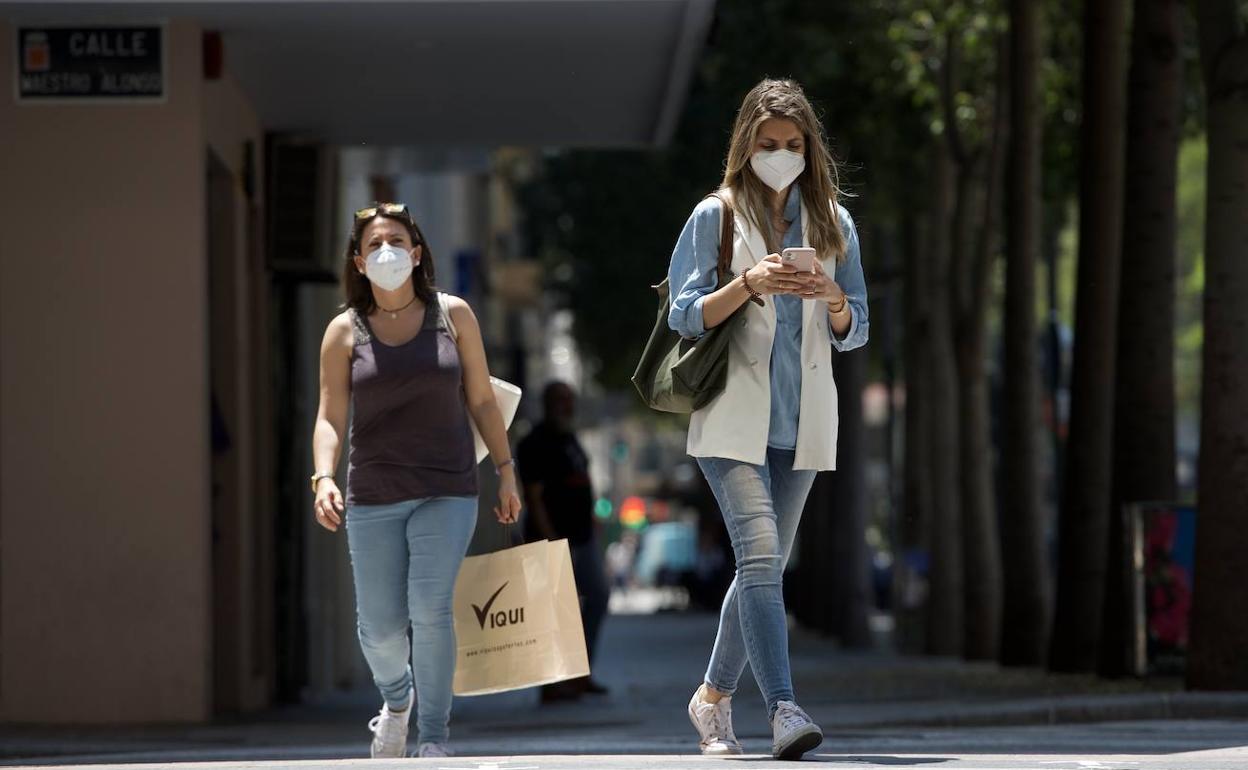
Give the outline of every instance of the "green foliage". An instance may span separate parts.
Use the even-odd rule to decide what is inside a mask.
[[[667,149],[639,151],[574,150],[547,156],[534,179],[519,191],[530,246],[557,278],[550,288],[564,295],[577,320],[574,332],[603,386],[624,389],[654,319],[655,296],[648,286],[662,279],[682,224],[701,198],[718,185],[734,113],[746,91],[763,77],[792,77],[800,81],[825,122],[836,154],[849,161],[841,178],[850,191],[871,189],[873,210],[892,205],[904,209],[925,164],[915,149],[926,141],[927,127],[916,119],[912,96],[896,84],[895,47],[887,38],[891,15],[879,4],[829,3],[813,0],[724,0],[717,4],[715,29],[701,59],[677,134]],[[846,202],[862,223],[858,200]]]
[[[589,352],[600,381],[614,388],[626,387],[654,319],[655,295],[649,286],[663,279],[674,239],[693,204],[714,185],[713,177],[680,177],[673,169],[680,159],[661,153],[579,151],[547,160],[540,178],[521,192],[530,238],[540,245],[540,255],[557,282],[550,288],[563,293],[577,320],[574,332],[582,349]]]
[[[993,105],[998,36],[1005,31],[1007,21],[996,2],[989,0],[969,0],[961,2],[937,2],[933,0],[874,0],[875,7],[882,17],[891,10],[894,15],[887,28],[887,38],[893,44],[891,69],[902,74],[895,86],[908,93],[912,104],[922,112],[932,134],[942,135],[946,127],[941,102],[941,80],[948,61],[948,52],[951,45],[958,51],[952,97],[954,115],[961,133],[968,145],[980,145],[987,139]]]
[[[1176,269],[1175,346],[1176,404],[1180,415],[1192,416],[1199,413],[1201,378],[1201,349],[1203,338],[1204,236],[1207,146],[1203,134],[1185,140],[1180,147],[1178,163]],[[1058,295],[1059,319],[1064,326],[1073,327],[1077,256],[1077,211],[1073,201],[1069,205],[1065,223],[1057,237]],[[1038,290],[1037,302],[1039,312],[1048,312],[1042,285]]]
[[[576,317],[575,336],[602,386],[624,390],[654,319],[655,297],[649,286],[663,278],[680,227],[699,200],[718,185],[735,110],[746,91],[764,76],[792,77],[802,83],[823,119],[835,153],[842,161],[842,182],[851,197],[846,202],[864,235],[864,263],[869,283],[880,266],[869,241],[873,224],[903,222],[928,205],[927,177],[933,145],[945,131],[940,86],[950,41],[958,53],[953,86],[953,111],[962,141],[971,153],[984,146],[990,126],[996,71],[996,39],[1007,24],[1001,0],[719,0],[712,35],[705,48],[675,137],[668,148],[630,151],[575,150],[547,155],[533,180],[519,191],[530,249],[546,263],[554,291],[562,293]],[[1082,51],[1082,3],[1045,0],[1042,11],[1041,105],[1043,110],[1043,196],[1048,209],[1046,243],[1059,231],[1073,238],[1073,205],[1077,193]],[[1074,267],[1073,248],[1061,240],[1062,317],[1069,319]],[[1184,117],[1190,135],[1200,134],[1199,99],[1187,99]],[[1199,70],[1192,64],[1188,83],[1198,85]],[[1181,273],[1191,281],[1197,258]],[[1200,340],[1184,330],[1184,346]],[[1185,47],[1184,56],[1195,62],[1195,48]],[[1181,211],[1181,228],[1195,220]],[[1181,244],[1181,254],[1199,253]]]
[[[1201,368],[1201,348],[1203,339],[1204,237],[1207,146],[1202,135],[1186,140],[1180,147],[1178,170],[1177,213],[1177,291],[1175,317],[1176,329],[1176,376],[1177,404],[1180,414],[1196,415],[1199,411]]]
[[[1082,86],[1080,78],[1082,62],[1082,3],[1046,2],[1041,13],[1044,28],[1042,32],[1043,52],[1040,67],[1040,96],[1044,119],[1042,142],[1043,168],[1043,197],[1047,204],[1064,211],[1069,200],[1076,195],[1078,186],[1078,148],[1082,106]]]

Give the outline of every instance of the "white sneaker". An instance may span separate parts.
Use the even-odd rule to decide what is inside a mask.
[[[384,704],[378,715],[370,720],[368,726],[374,735],[370,749],[371,758],[404,758],[406,754],[406,747],[410,714],[414,699],[414,689],[409,689],[406,707],[400,711],[392,711],[389,706]]]
[[[451,750],[446,743],[427,742],[419,744],[416,756],[420,758],[441,758],[454,756]]]
[[[724,697],[714,704],[702,699],[705,685],[701,685],[695,692],[689,704],[688,711],[690,719],[700,736],[700,747],[702,755],[729,755],[742,754],[743,750],[733,731],[731,715],[731,697]]]
[[[823,735],[821,730],[799,706],[789,701],[780,701],[772,718],[773,732],[773,757],[782,760],[799,760],[803,754],[816,748],[823,742]]]

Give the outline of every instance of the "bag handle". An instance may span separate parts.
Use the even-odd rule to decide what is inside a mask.
[[[733,251],[734,210],[728,197],[716,191],[706,197],[716,197],[722,204],[721,215],[721,228],[717,269],[720,288],[726,285],[736,276],[732,273],[731,266]],[[749,301],[759,306],[765,306],[762,298],[756,295],[751,295]]]
[[[721,287],[728,282],[724,280],[724,276],[731,276],[731,264],[733,253],[733,243],[734,211],[732,205],[727,196],[717,192],[710,193],[707,197],[713,197],[719,200],[721,204],[721,228],[717,269]]]
[[[453,341],[458,342],[458,337],[457,330],[451,317],[446,301],[446,294],[439,291],[437,295],[438,302],[441,315],[449,333]]]

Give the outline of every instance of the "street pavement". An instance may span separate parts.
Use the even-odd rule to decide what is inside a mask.
[[[607,621],[594,675],[611,687],[611,695],[540,707],[534,690],[456,700],[451,736],[457,759],[368,761],[366,723],[378,707],[376,692],[345,692],[320,702],[210,725],[94,728],[0,726],[0,764],[113,767],[200,762],[193,767],[313,768],[357,765],[465,770],[556,770],[579,768],[764,768],[792,766],[769,758],[770,733],[760,695],[747,674],[734,701],[735,728],[750,755],[718,760],[696,756],[696,737],[685,715],[686,703],[699,678],[714,635],[716,618],[708,614],[661,613],[653,615],[613,615]],[[806,760],[833,768],[917,766],[1051,770],[1087,768],[1248,770],[1248,694],[1181,693],[1175,681],[1106,681],[948,660],[843,651],[827,639],[795,629],[792,635],[794,681],[799,702],[825,730],[826,742]]]

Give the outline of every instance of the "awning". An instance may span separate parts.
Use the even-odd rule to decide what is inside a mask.
[[[223,36],[225,68],[240,83],[268,130],[290,132],[344,145],[499,146],[641,146],[665,143],[673,131],[713,14],[714,0],[437,0],[327,2],[314,0],[189,2],[50,2],[0,3],[0,14],[16,24],[134,23],[172,19],[190,19]]]

